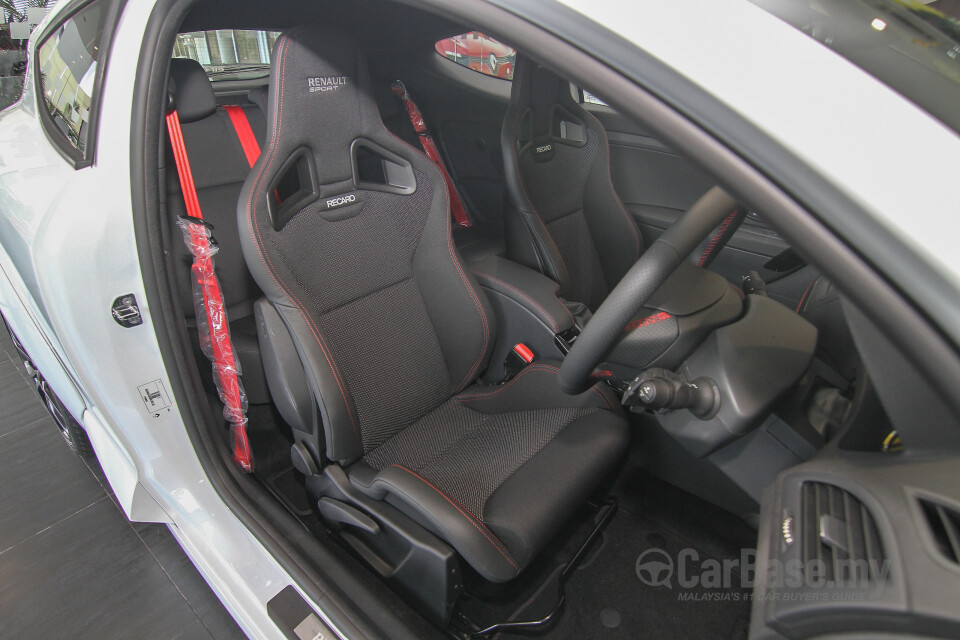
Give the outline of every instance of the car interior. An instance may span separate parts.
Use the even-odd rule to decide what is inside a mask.
[[[163,115],[176,110],[203,220],[216,242],[215,266],[244,393],[252,474],[266,501],[284,512],[291,540],[306,537],[338,566],[345,598],[387,611],[410,637],[484,637],[541,634],[551,637],[810,637],[830,632],[920,629],[932,637],[960,629],[943,586],[956,592],[960,515],[944,461],[925,447],[946,411],[929,390],[923,396],[927,420],[908,434],[916,389],[887,392],[911,376],[912,366],[758,209],[729,195],[705,165],[672,149],[651,129],[602,102],[604,87],[579,87],[552,68],[550,52],[414,6],[389,2],[225,3],[199,0],[178,23],[178,47],[199,32],[242,28],[269,42],[270,58],[241,70],[201,63],[178,48],[170,52]],[[196,310],[187,200],[170,138],[161,131],[161,228],[177,313],[212,435],[228,458],[238,436],[224,415],[216,373],[206,357],[206,318]],[[510,56],[444,55],[437,43],[464,35],[515,49]],[[803,567],[791,599],[757,577],[790,560]],[[908,496],[902,487],[923,470],[935,478]],[[645,558],[666,562],[666,581]]]

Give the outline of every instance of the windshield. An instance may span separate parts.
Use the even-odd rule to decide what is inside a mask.
[[[960,3],[947,0],[922,1],[914,0],[751,0],[756,4],[833,50],[889,86],[956,131],[960,131],[960,24],[955,16],[960,15]]]
[[[204,68],[212,81],[256,79],[269,76],[271,53],[280,32],[276,31],[248,30],[213,30],[178,34],[174,49],[173,58],[188,58],[198,61]]]

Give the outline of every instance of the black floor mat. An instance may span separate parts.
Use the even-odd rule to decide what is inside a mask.
[[[680,578],[700,578],[702,564],[709,556],[655,523],[621,509],[607,528],[597,551],[586,565],[577,570],[568,582],[566,610],[555,631],[556,637],[725,639],[746,637],[750,605],[748,591],[739,588],[739,574],[733,575],[733,588],[707,588],[701,585],[684,588],[679,582]],[[638,560],[643,556],[644,565],[651,561],[672,562],[673,570],[661,568],[655,578],[665,582],[654,587],[644,583],[638,572]],[[678,559],[681,553],[697,554],[698,562],[685,562],[691,570],[679,572]],[[644,566],[643,576],[649,580],[652,574]],[[721,562],[722,558],[709,558],[714,562]]]
[[[738,561],[742,550],[755,548],[756,532],[735,517],[628,464],[610,492],[620,500],[620,507],[599,539],[567,581],[565,606],[557,620],[544,629],[546,638],[627,638],[720,640],[746,638],[750,611],[750,590],[741,587]],[[564,563],[571,558],[593,528],[596,511],[584,510],[573,519],[533,565],[513,583],[488,593],[479,592],[461,604],[460,611],[480,628],[501,621],[536,620],[546,615],[558,598],[557,579]],[[649,561],[665,562],[660,574],[651,578]],[[533,636],[531,632],[501,632],[498,638]],[[723,560],[728,560],[727,579],[723,574]],[[685,557],[681,576],[680,556]]]

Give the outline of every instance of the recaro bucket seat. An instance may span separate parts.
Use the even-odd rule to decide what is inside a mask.
[[[241,194],[238,213],[244,256],[269,302],[260,309],[265,342],[282,353],[285,340],[295,352],[275,355],[287,371],[298,368],[308,390],[306,417],[315,406],[323,421],[293,420],[299,446],[309,451],[305,471],[349,482],[346,492],[367,497],[347,505],[373,548],[378,528],[369,525],[389,509],[398,511],[447,543],[484,578],[500,583],[515,577],[611,470],[627,444],[627,426],[613,395],[598,385],[579,395],[565,395],[556,384],[558,363],[546,361],[530,365],[508,384],[484,387],[474,384],[486,366],[497,327],[484,295],[464,267],[452,242],[448,197],[441,174],[428,158],[387,131],[379,116],[362,54],[343,32],[303,26],[285,33],[277,42],[271,73],[267,143]],[[307,480],[324,507],[352,514],[322,498],[331,484]],[[282,336],[269,317],[280,318],[290,337]],[[271,391],[287,382],[272,379]]]
[[[560,295],[569,301],[582,303],[594,311],[644,251],[643,238],[612,185],[608,137],[602,123],[573,97],[570,83],[524,55],[518,53],[511,90],[511,101],[504,119],[501,133],[508,200],[505,222],[507,255],[513,260],[540,271],[560,285]],[[707,268],[742,222],[746,209],[734,208],[715,233],[691,254],[690,263]]]
[[[508,200],[506,219],[507,253],[512,259],[539,270],[560,285],[560,294],[569,301],[582,302],[594,311],[643,252],[643,241],[636,224],[627,212],[613,188],[610,176],[608,140],[603,125],[573,98],[569,83],[522,54],[518,53],[511,92],[511,101],[501,129]]]

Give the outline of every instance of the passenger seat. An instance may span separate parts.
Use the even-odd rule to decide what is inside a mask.
[[[236,212],[240,190],[251,168],[230,117],[224,107],[218,107],[210,80],[200,63],[189,59],[172,59],[170,70],[170,91],[181,122],[184,140],[204,220],[213,225],[213,235],[220,249],[214,260],[226,307],[232,340],[241,367],[242,381],[250,404],[269,403],[270,398],[262,363],[253,308],[253,302],[263,295],[250,274],[240,249]],[[170,222],[176,277],[195,350],[201,355],[194,313],[192,259],[176,225],[178,217],[187,214],[171,148],[167,145],[166,182],[167,204]],[[249,103],[240,105],[259,145],[263,146],[267,120],[261,107],[256,104],[262,96],[251,95]],[[201,371],[210,390],[214,390],[211,367],[201,366]]]

